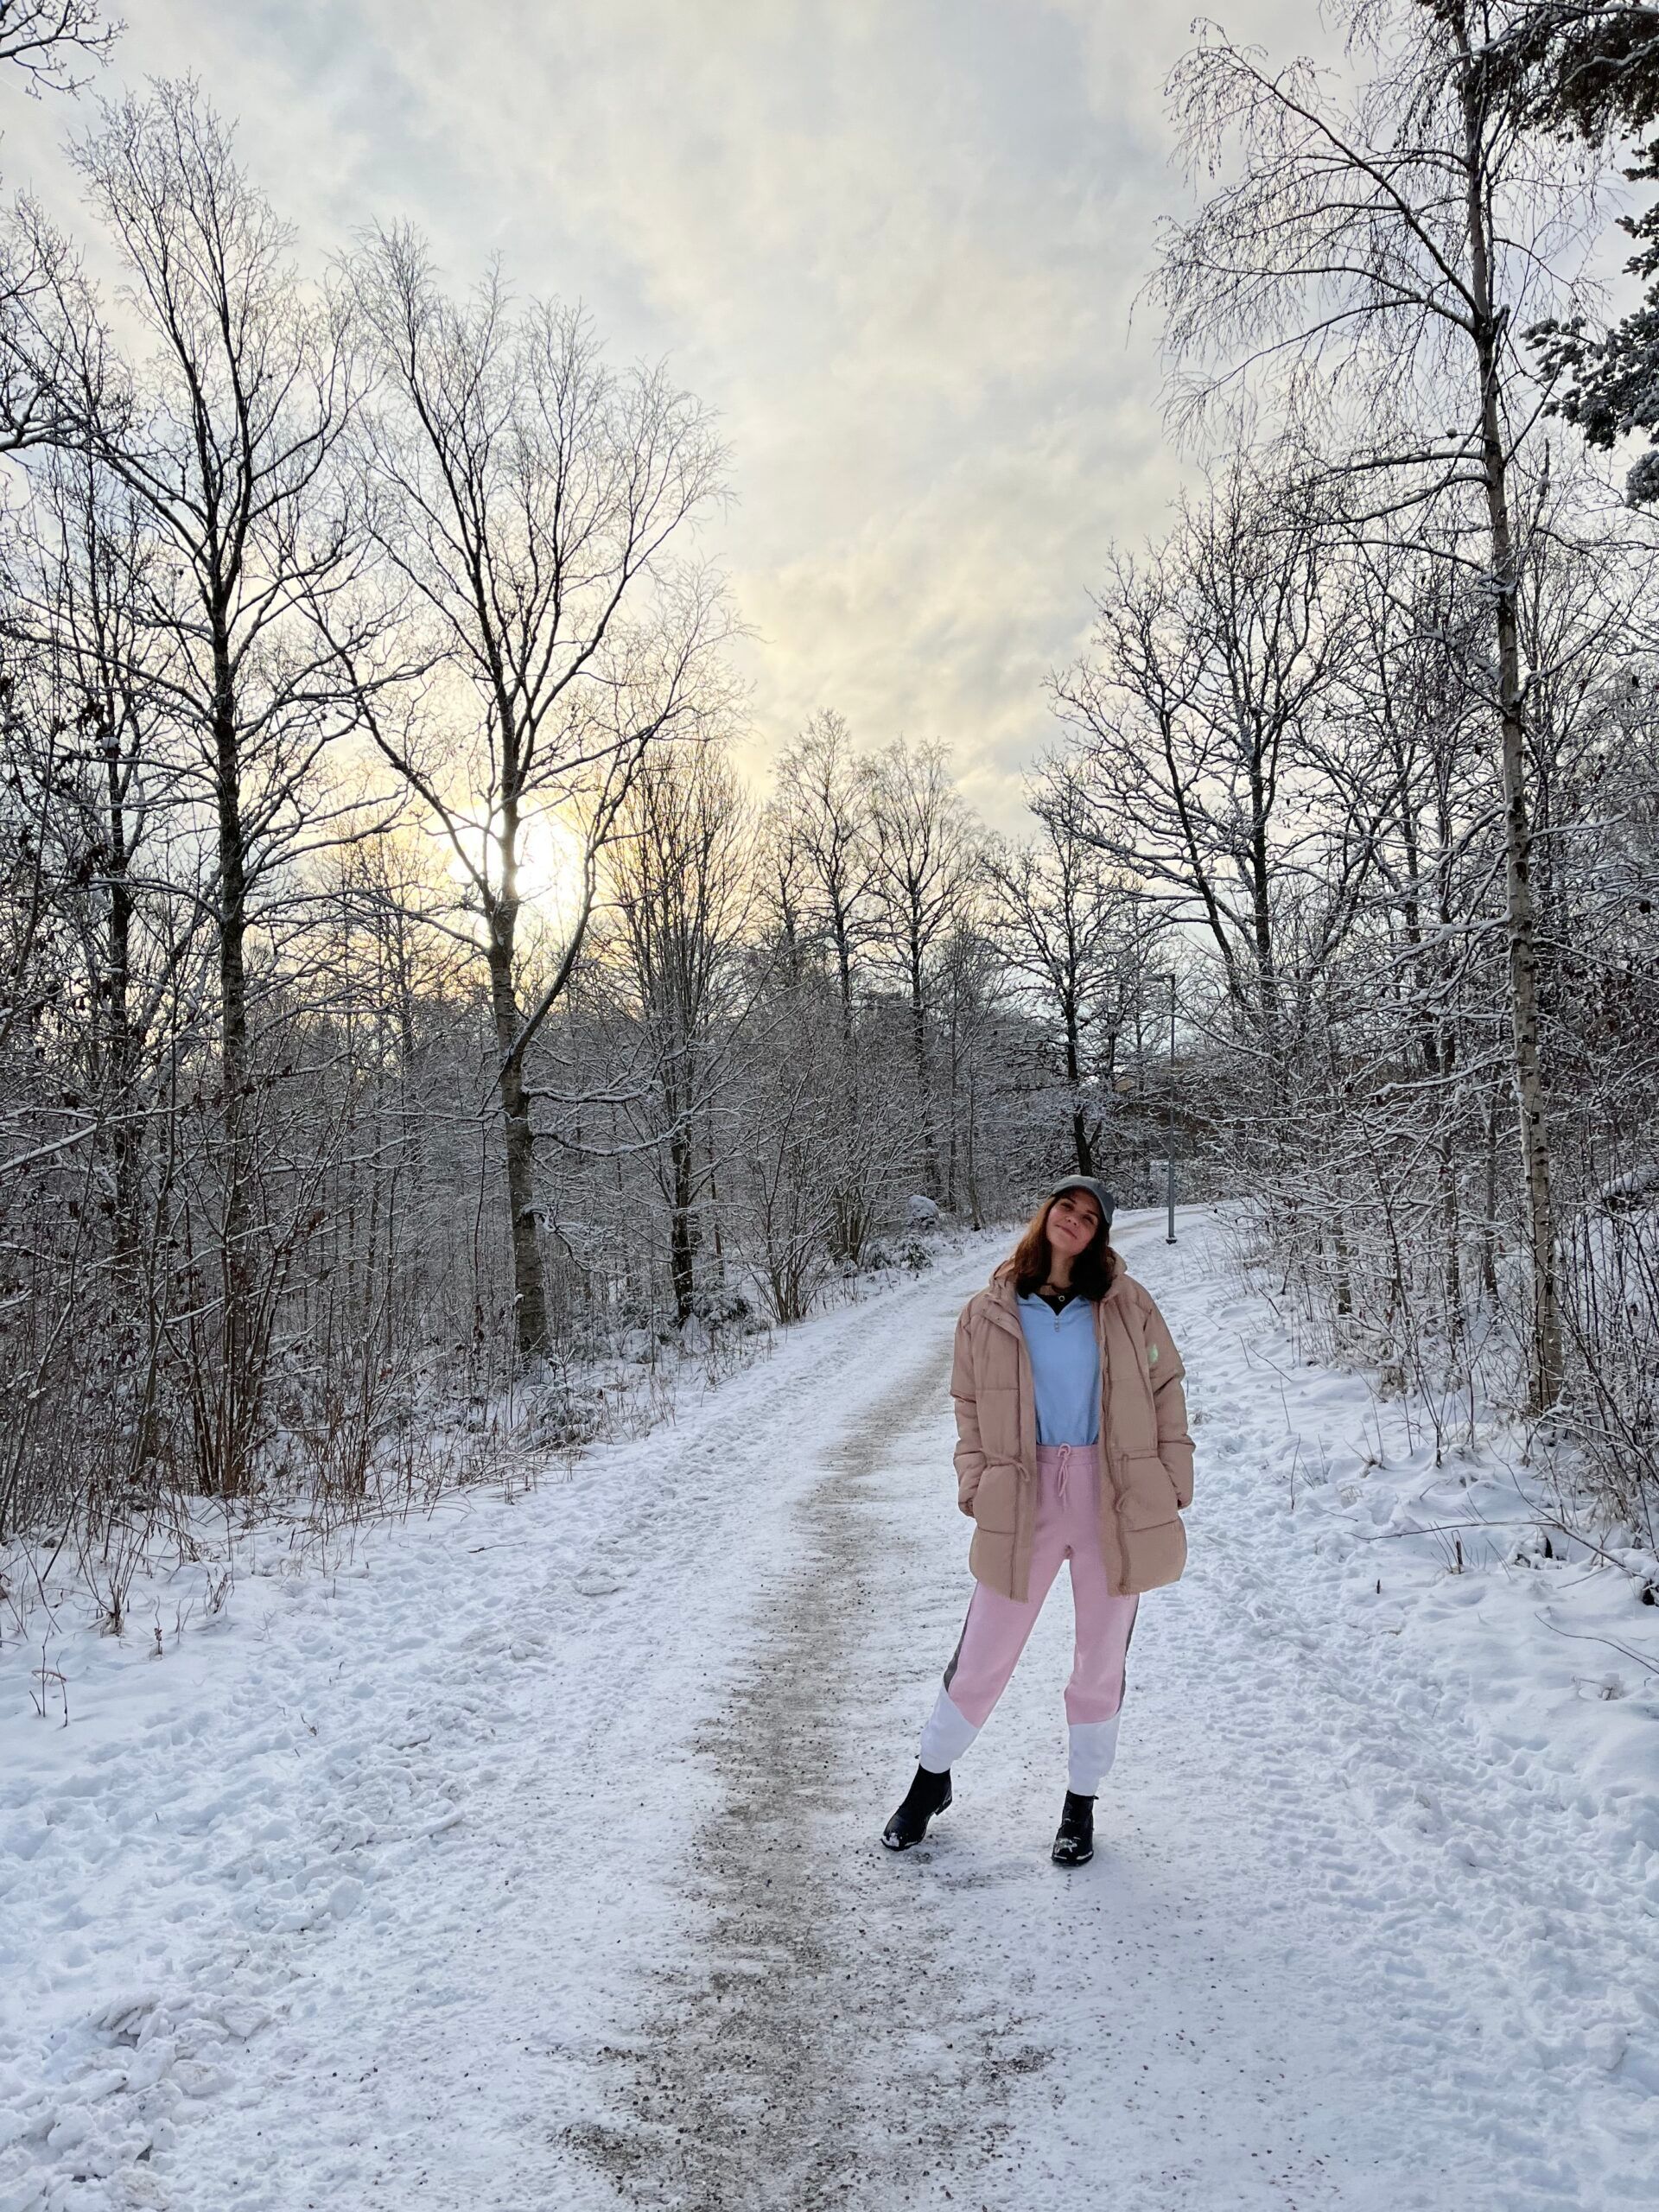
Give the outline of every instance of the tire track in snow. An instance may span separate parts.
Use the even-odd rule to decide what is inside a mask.
[[[830,1459],[829,1471],[796,1513],[797,1553],[760,1611],[749,1663],[721,1719],[697,1746],[717,1770],[725,1800],[692,1846],[689,1900],[701,1963],[676,1971],[643,2037],[606,2055],[621,2072],[617,2120],[572,2129],[569,2139],[611,2179],[627,2204],[707,2212],[908,2202],[941,2169],[993,2151],[1003,2133],[1008,2082],[1046,2063],[1046,2052],[986,2031],[948,1955],[939,1908],[915,1882],[895,1914],[893,1886],[904,1871],[876,1840],[880,1818],[863,1774],[849,1772],[849,1712],[868,1696],[868,1612],[881,1601],[880,1527],[862,1491],[910,1447],[938,1487],[938,1439],[948,1374],[949,1325],[920,1332],[915,1368],[867,1408]],[[895,1782],[908,1752],[901,1742],[893,1746]]]

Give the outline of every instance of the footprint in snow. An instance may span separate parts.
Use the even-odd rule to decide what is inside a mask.
[[[604,1567],[588,1567],[579,1572],[574,1578],[574,1586],[578,1593],[589,1597],[598,1597],[614,1593],[623,1587],[623,1580]]]

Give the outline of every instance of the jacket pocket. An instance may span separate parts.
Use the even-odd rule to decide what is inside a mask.
[[[1158,1526],[1178,1518],[1179,1504],[1174,1484],[1161,1460],[1154,1454],[1137,1454],[1126,1459],[1121,1509],[1127,1527],[1140,1529]]]
[[[1004,1459],[987,1462],[973,1498],[973,1516],[979,1529],[988,1533],[1011,1535],[1015,1531],[1018,1503],[1019,1471],[1017,1465]]]

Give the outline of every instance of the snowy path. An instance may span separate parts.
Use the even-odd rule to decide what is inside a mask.
[[[1163,1302],[1192,1370],[1199,1484],[1188,1578],[1143,1605],[1121,1753],[1093,1866],[1068,1878],[1046,1860],[1061,1790],[1069,1602],[1060,1588],[929,1847],[896,1860],[876,1844],[966,1602],[966,1525],[953,1510],[945,1376],[951,1320],[993,1247],[804,1328],[652,1440],[593,1454],[569,1481],[378,1535],[337,1585],[272,1578],[219,1630],[153,1665],[111,1652],[79,1683],[75,1729],[4,1726],[0,1777],[0,2209],[464,2208],[472,2212],[963,2204],[1002,2212],[1106,2193],[1115,2212],[1368,2212],[1456,2204],[1464,2212],[1647,2202],[1659,2180],[1659,2015],[1652,2000],[1653,1857],[1593,1803],[1472,1725],[1465,1699],[1352,1605],[1281,1496],[1288,1406],[1239,1350],[1260,1313],[1132,1220],[1119,1241]]]

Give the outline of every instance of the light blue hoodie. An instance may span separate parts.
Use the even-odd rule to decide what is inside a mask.
[[[1020,1325],[1030,1355],[1034,1386],[1038,1441],[1041,1445],[1092,1444],[1098,1442],[1101,1376],[1094,1302],[1079,1295],[1070,1298],[1058,1314],[1039,1297],[1033,1294],[1016,1297]]]

